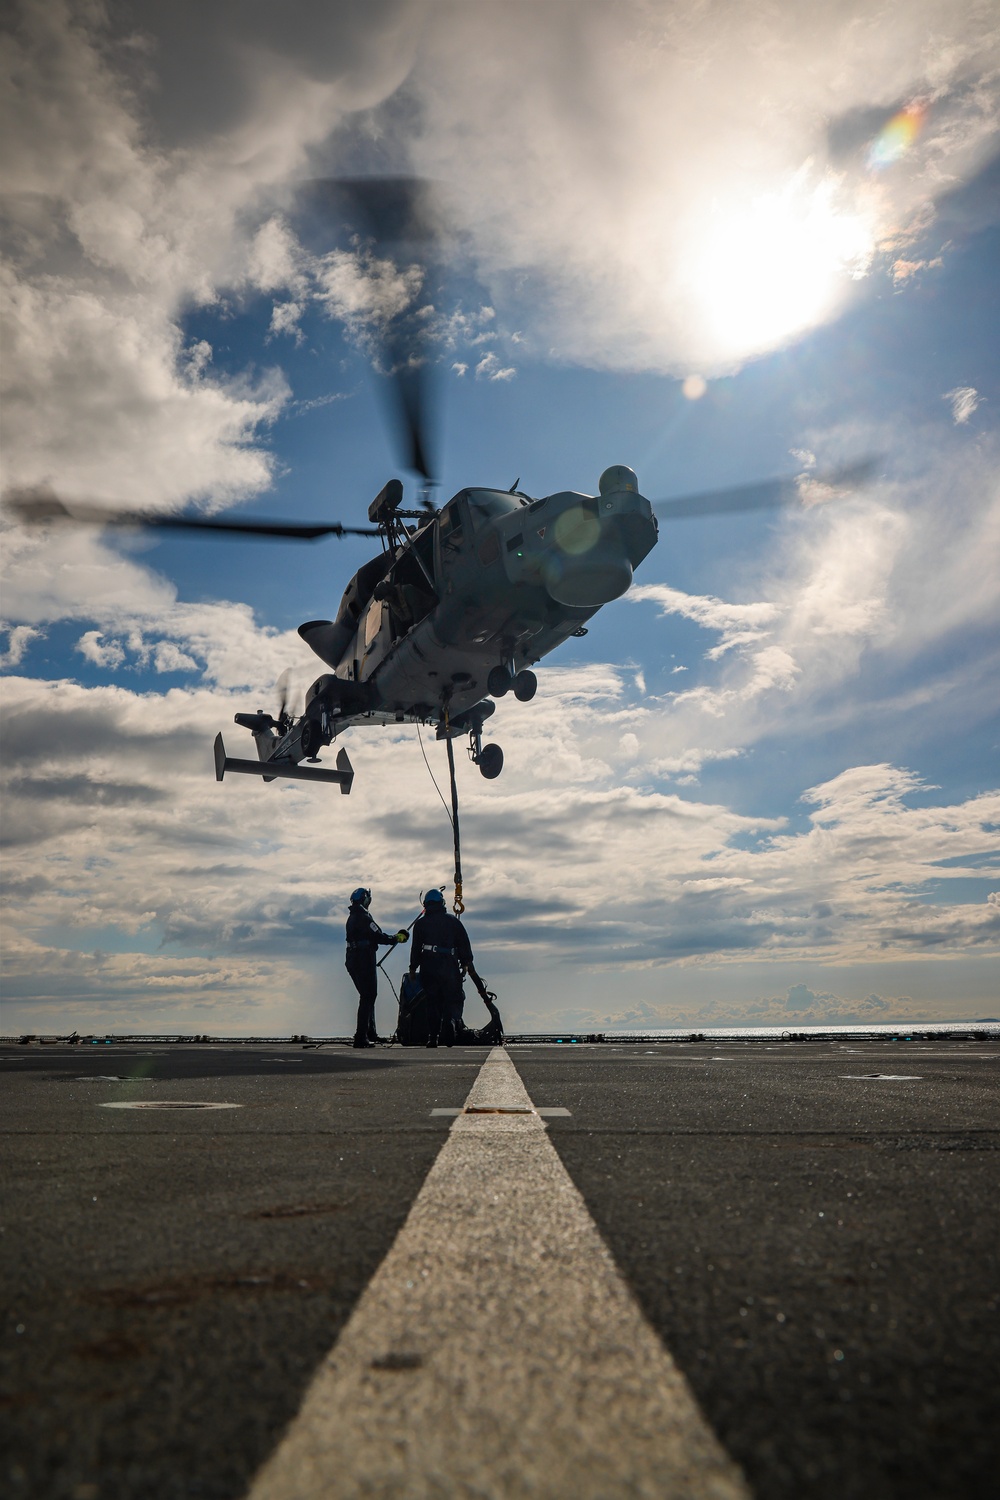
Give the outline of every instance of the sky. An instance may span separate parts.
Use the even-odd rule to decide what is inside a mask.
[[[989,0],[886,0],[886,4],[632,0],[306,2],[34,0],[4,10],[2,484],[129,508],[365,522],[368,502],[400,470],[372,357],[372,326],[391,307],[423,310],[440,393],[440,498],[468,485],[594,493],[603,468],[628,463],[650,501],[776,476],[800,476],[801,501],[783,511],[670,521],[627,594],[540,665],[532,703],[503,699],[489,728],[506,753],[503,776],[488,783],[459,754],[467,928],[510,1030],[969,1020],[1000,1015],[1000,308],[1000,18]],[[214,777],[212,741],[222,729],[230,755],[253,753],[233,713],[276,706],[283,671],[299,697],[323,668],[295,633],[301,621],[330,616],[372,543],[356,538],[301,545],[24,526],[8,511],[2,527],[3,1031],[338,1035],[351,1029],[354,994],[342,963],[348,893],[371,885],[374,915],[389,930],[413,920],[422,890],[451,879],[451,830],[412,726],[349,730],[354,790]],[[312,177],[408,174],[434,179],[450,226],[433,269],[392,262],[335,226],[305,228],[296,194]],[[862,490],[833,492],[809,477],[870,456],[877,462]],[[423,732],[431,771],[446,786],[444,748]],[[382,983],[378,1025],[390,1031],[395,1004]]]

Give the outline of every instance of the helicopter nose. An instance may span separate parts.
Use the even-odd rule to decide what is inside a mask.
[[[550,570],[546,582],[547,593],[557,602],[570,607],[596,608],[623,595],[631,585],[633,574],[632,566],[627,557],[619,554],[587,558],[562,558]]]

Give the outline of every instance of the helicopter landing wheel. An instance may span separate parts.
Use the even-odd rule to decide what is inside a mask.
[[[516,698],[522,702],[528,702],[533,698],[537,690],[537,676],[531,671],[526,669],[517,673],[513,680],[513,690]]]
[[[506,666],[501,664],[494,667],[490,670],[487,680],[487,690],[494,697],[502,697],[509,691],[515,680]]]
[[[300,735],[301,748],[306,759],[313,759],[323,743],[323,735],[319,723],[313,719],[306,719],[301,726]]]
[[[504,757],[502,749],[499,744],[491,743],[483,747],[479,755],[478,762],[480,773],[487,779],[494,779],[500,775],[503,767]]]

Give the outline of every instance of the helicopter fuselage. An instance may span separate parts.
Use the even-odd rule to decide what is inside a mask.
[[[343,729],[357,723],[432,723],[442,732],[471,728],[476,748],[483,721],[495,708],[485,695],[502,696],[511,685],[519,698],[533,695],[535,678],[527,669],[575,633],[579,635],[598,608],[627,591],[635,568],[657,542],[657,521],[631,470],[619,465],[604,472],[597,496],[563,491],[535,501],[520,493],[478,488],[463,489],[422,524],[408,530],[397,517],[401,486],[387,486],[369,512],[384,530],[385,550],[353,575],[335,620],[307,621],[298,632],[330,669],[311,685],[300,720],[277,723],[267,715],[238,715],[236,721],[253,730],[261,760],[311,759]]]

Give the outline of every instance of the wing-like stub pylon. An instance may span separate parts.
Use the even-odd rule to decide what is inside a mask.
[[[214,745],[215,764],[217,781],[222,781],[227,771],[260,776],[268,780],[278,777],[307,781],[320,781],[339,785],[342,795],[350,795],[355,773],[345,749],[341,748],[337,755],[337,770],[314,766],[305,766],[297,762],[278,760],[261,761],[228,757],[221,732],[217,735]]]

